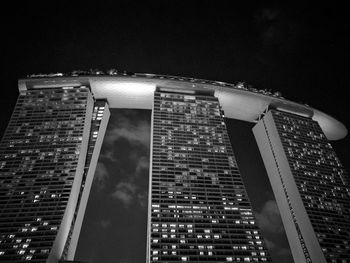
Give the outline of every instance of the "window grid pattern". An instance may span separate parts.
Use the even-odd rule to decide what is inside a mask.
[[[350,262],[350,194],[349,179],[335,152],[322,131],[318,123],[312,119],[288,113],[273,110],[272,113],[286,155],[299,192],[320,244],[326,258],[327,262]]]
[[[97,100],[94,102],[94,106],[92,115],[90,132],[87,153],[84,168],[84,170],[77,203],[73,219],[71,225],[69,233],[65,246],[62,256],[62,259],[65,259],[67,255],[72,236],[76,219],[78,214],[81,199],[90,166],[90,164],[98,135],[100,127],[101,122],[103,117],[104,110],[107,104],[107,102],[103,100]]]
[[[237,165],[230,143],[219,102],[216,97],[209,95],[190,95],[169,93],[157,91],[154,98],[153,121],[152,185],[151,198],[150,261],[155,262],[180,262],[184,261],[197,262],[269,262],[270,258],[255,220]]]
[[[90,91],[85,87],[77,88],[56,88],[24,91],[20,94],[9,124],[0,144],[0,261],[23,262],[29,261],[36,262],[46,262],[60,225],[71,190],[81,148],[85,117],[88,98]]]

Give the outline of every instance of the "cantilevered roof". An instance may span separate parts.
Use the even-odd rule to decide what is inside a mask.
[[[107,99],[110,107],[111,108],[152,109],[154,91],[158,87],[175,90],[203,90],[214,91],[215,96],[219,99],[221,105],[225,113],[225,117],[251,122],[256,122],[261,114],[271,105],[279,105],[297,113],[304,112],[309,112],[311,117],[319,123],[323,131],[329,140],[336,140],[344,138],[347,134],[347,130],[344,124],[329,115],[309,106],[293,102],[285,99],[278,95],[254,89],[248,89],[239,85],[235,85],[216,81],[210,81],[188,78],[156,75],[152,74],[134,74],[130,75],[90,75],[84,76],[51,76],[47,75],[19,80],[19,91],[34,88],[64,87],[85,85],[90,86],[93,93],[96,99]]]

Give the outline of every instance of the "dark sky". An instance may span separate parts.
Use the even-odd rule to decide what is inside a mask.
[[[308,104],[335,117],[350,128],[350,119],[347,108],[349,99],[346,93],[348,87],[349,33],[348,8],[335,3],[313,5],[296,1],[288,3],[267,2],[256,4],[248,0],[240,5],[232,1],[164,1],[141,2],[116,1],[112,4],[102,3],[80,4],[62,1],[50,5],[44,2],[21,3],[3,8],[1,16],[1,34],[2,92],[0,97],[1,117],[0,128],[2,133],[12,111],[17,94],[17,79],[31,73],[68,72],[75,69],[99,68],[103,70],[114,68],[127,71],[176,75],[224,81],[234,83],[244,81],[258,88],[281,92],[285,98]],[[104,251],[91,249],[81,253],[94,262],[109,262],[103,256],[109,251],[119,251],[118,256],[112,262],[143,262],[141,251],[145,252],[144,241],[145,226],[139,223],[147,216],[144,201],[147,188],[147,167],[148,150],[147,139],[149,111],[113,111],[107,134],[112,144],[104,144],[92,193],[97,197],[88,204],[88,208],[103,203],[110,208],[104,210],[102,205],[99,212],[87,211],[90,220],[82,230],[87,244],[96,247],[101,244],[105,245]],[[273,251],[276,262],[287,262],[288,254],[276,207],[263,170],[252,170],[250,163],[254,162],[258,168],[263,168],[260,158],[238,149],[252,149],[256,146],[249,132],[251,124],[229,121],[230,137],[241,138],[233,143],[245,182],[259,221]],[[349,137],[333,143],[346,168],[350,167]],[[126,231],[110,230],[116,223],[123,223]],[[143,137],[128,137],[130,130],[141,133]],[[104,238],[113,242],[104,244]],[[138,165],[130,166],[136,159]],[[116,149],[112,155],[110,146]],[[256,185],[264,185],[264,191]],[[132,236],[125,233],[141,234]],[[121,149],[126,155],[120,155]],[[127,244],[133,244],[132,250]],[[109,176],[112,172],[117,176]]]
[[[101,151],[90,195],[76,254],[76,259],[91,263],[108,262],[124,263],[145,262],[146,248],[148,188],[149,171],[150,131],[151,112],[142,110],[124,110],[112,109],[107,131]]]

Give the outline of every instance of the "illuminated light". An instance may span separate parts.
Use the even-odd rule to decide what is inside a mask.
[[[156,84],[151,84],[139,82],[121,81],[105,81],[97,81],[95,84],[92,80],[91,84],[95,97],[107,98],[110,106],[120,108],[150,108],[153,106],[151,104],[153,100],[153,94],[155,90]],[[93,87],[96,85],[96,88]]]

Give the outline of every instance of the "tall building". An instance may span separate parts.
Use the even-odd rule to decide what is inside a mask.
[[[65,257],[75,246],[69,246],[71,242],[75,243],[80,230],[82,218],[85,210],[89,188],[91,184],[109,114],[106,102],[102,101],[95,101],[88,87],[83,86],[43,89],[37,89],[21,91],[9,124],[0,144],[0,166],[1,170],[0,189],[0,261],[9,262],[31,261],[36,262],[57,262],[58,258]],[[72,233],[78,233],[73,240]]]
[[[311,114],[297,111],[293,112],[287,111],[283,108],[277,109],[269,109],[253,129],[276,199],[281,215],[295,262],[350,262],[350,192],[349,179],[336,154],[317,122],[313,120]]]
[[[0,262],[69,262],[73,260],[99,154],[109,118],[109,108],[131,108],[152,110],[152,123],[147,246],[147,262],[263,262],[271,260],[255,221],[253,213],[228,136],[224,118],[232,118],[257,123],[254,132],[276,196],[294,256],[298,262],[336,262],[349,256],[349,192],[346,175],[328,141],[340,139],[346,136],[347,130],[344,125],[330,116],[308,106],[294,103],[283,98],[280,94],[248,88],[241,84],[235,85],[221,82],[179,77],[148,74],[119,74],[113,70],[106,75],[98,71],[93,75],[82,72],[75,72],[68,76],[63,74],[35,75],[19,80],[19,97],[12,116],[0,145]],[[265,109],[279,103],[285,108],[292,108],[291,113]],[[309,113],[306,117],[296,115],[294,109]],[[265,110],[265,117],[258,119]]]
[[[151,155],[152,163],[150,179],[150,203],[148,233],[147,262],[236,262],[240,261],[249,262],[265,262],[270,260],[254,218],[252,208],[245,190],[230,143],[223,117],[223,113],[217,98],[210,91],[205,93],[203,91],[184,93],[180,91],[164,92],[160,89],[155,92],[152,123],[152,151]]]

